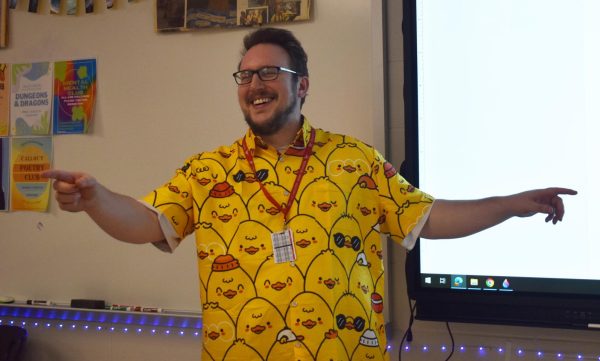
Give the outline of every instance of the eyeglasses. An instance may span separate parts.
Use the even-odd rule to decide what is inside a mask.
[[[253,78],[254,74],[258,74],[260,80],[265,81],[269,81],[277,79],[280,72],[282,71],[287,72],[293,74],[299,74],[295,71],[284,67],[276,66],[268,66],[255,70],[243,70],[233,73],[233,77],[238,85],[243,85],[251,83]]]

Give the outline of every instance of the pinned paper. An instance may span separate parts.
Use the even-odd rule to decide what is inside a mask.
[[[11,130],[11,135],[46,135],[50,134],[50,125],[52,90],[52,63],[48,62],[39,62],[37,63],[15,64],[11,65],[11,106],[10,110]]]
[[[46,211],[48,207],[50,190],[50,180],[46,178],[42,178],[40,172],[50,169],[52,153],[52,137],[33,137],[31,138],[12,138],[11,161],[11,210]]]
[[[66,0],[66,14],[69,15],[76,15],[77,13],[77,0]]]
[[[50,3],[50,10],[51,14],[59,14],[60,12],[60,0],[51,0]]]
[[[9,157],[9,138],[0,138],[0,211],[7,211],[9,203]]]
[[[0,136],[7,136],[9,132],[9,120],[10,98],[10,83],[9,79],[10,71],[10,65],[6,64],[0,63]]]
[[[75,60],[56,62],[55,67],[53,116],[54,134],[78,134],[87,133],[93,116],[94,106],[96,94],[96,59],[85,59],[83,60]]]
[[[93,0],[86,0],[85,3],[85,12],[88,13],[93,13],[94,11],[94,4]]]
[[[29,0],[29,4],[28,11],[33,13],[37,13],[38,9],[38,0]]]

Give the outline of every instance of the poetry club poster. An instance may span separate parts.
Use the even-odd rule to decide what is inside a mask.
[[[54,97],[53,120],[54,134],[77,134],[88,133],[89,127],[92,120],[94,106],[96,94],[96,59],[85,59],[81,60],[59,61],[54,64]]]
[[[46,178],[41,178],[40,172],[50,169],[50,164],[52,156],[52,137],[34,137],[12,138],[11,161],[11,211],[22,210],[45,212],[48,208],[50,189],[50,180]]]

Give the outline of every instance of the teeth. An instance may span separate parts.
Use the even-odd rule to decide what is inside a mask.
[[[257,105],[266,103],[270,101],[270,99],[268,98],[258,98],[260,99],[255,99],[253,102],[254,105]]]

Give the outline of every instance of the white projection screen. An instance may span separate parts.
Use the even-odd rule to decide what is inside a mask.
[[[600,120],[600,0],[561,1],[549,0],[416,0],[416,12],[418,101],[419,187],[439,199],[469,199],[520,192],[528,189],[555,186],[574,188],[580,193],[575,196],[565,196],[566,214],[563,221],[555,225],[544,223],[544,215],[508,220],[501,225],[466,238],[453,240],[421,240],[421,272],[433,274],[468,274],[542,278],[600,280],[600,228],[594,223],[600,221],[600,173],[598,169]]]

